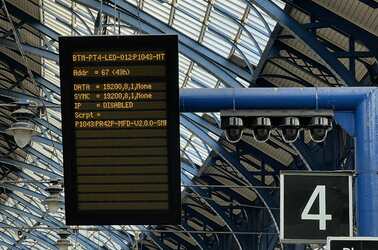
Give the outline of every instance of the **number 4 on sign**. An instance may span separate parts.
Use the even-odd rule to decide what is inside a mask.
[[[317,185],[306,205],[303,211],[302,210],[301,219],[304,220],[318,220],[319,222],[319,230],[326,230],[326,221],[328,220],[332,220],[332,215],[328,214],[326,214],[326,187],[323,185]],[[309,214],[310,211],[315,201],[318,196],[319,196],[319,214]]]

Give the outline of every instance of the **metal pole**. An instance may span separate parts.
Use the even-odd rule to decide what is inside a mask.
[[[363,236],[378,236],[378,113],[377,106],[378,96],[378,92],[375,91],[357,107],[355,123],[356,129],[356,154],[357,184],[356,182],[357,207],[356,211],[357,221],[358,235]]]

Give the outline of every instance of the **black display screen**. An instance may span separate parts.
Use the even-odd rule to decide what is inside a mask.
[[[63,37],[59,38],[62,109],[62,116],[66,221],[68,225],[129,224],[179,224],[180,212],[179,108],[178,85],[178,38],[172,34],[162,36],[113,36]]]

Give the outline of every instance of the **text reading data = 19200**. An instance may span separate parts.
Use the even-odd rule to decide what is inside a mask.
[[[73,70],[74,83],[73,87],[75,107],[74,118],[76,133],[77,174],[79,209],[85,210],[98,209],[166,209],[168,205],[168,165],[166,136],[167,118],[165,68],[165,54],[161,52],[116,52],[95,53],[83,52],[77,53],[73,59],[74,63],[80,62]],[[134,65],[112,65],[111,62],[134,62]],[[149,65],[138,65],[138,62],[149,62]]]

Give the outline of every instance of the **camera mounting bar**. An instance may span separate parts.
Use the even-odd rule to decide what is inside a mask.
[[[334,110],[324,109],[315,110],[313,109],[253,109],[235,110],[229,109],[227,110],[221,110],[220,113],[221,117],[228,116],[233,116],[242,118],[246,117],[270,117],[275,118],[290,117],[294,116],[295,117],[308,118],[316,116],[320,116],[324,117],[333,118],[334,116]]]
[[[264,142],[268,140],[273,129],[277,129],[285,142],[294,142],[299,136],[300,131],[304,129],[309,130],[311,138],[315,142],[320,142],[324,141],[327,135],[328,131],[332,129],[332,123],[334,115],[334,110],[318,110],[296,109],[283,109],[267,110],[263,109],[249,110],[236,110],[220,110],[221,122],[221,128],[225,130],[225,135],[227,140],[233,143],[238,142],[242,137],[244,129],[251,129],[254,137],[259,142]]]

